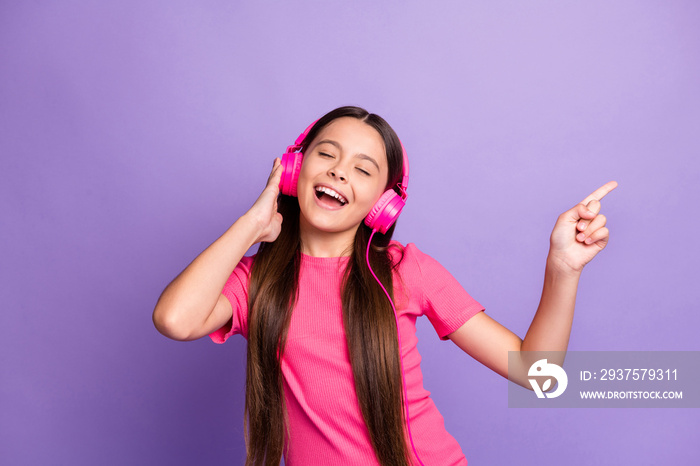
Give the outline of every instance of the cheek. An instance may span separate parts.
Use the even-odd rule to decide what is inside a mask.
[[[378,187],[373,184],[362,189],[365,194],[366,193],[363,197],[363,203],[370,208],[380,199],[384,192],[382,189],[384,187]]]
[[[309,180],[308,171],[305,167],[305,164],[302,164],[297,180],[298,195],[300,195],[305,189],[309,185]],[[304,189],[299,189],[303,187]]]

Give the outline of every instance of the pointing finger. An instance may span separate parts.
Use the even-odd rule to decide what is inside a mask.
[[[584,199],[581,203],[587,205],[590,201],[595,200],[601,200],[610,192],[618,186],[618,183],[615,181],[610,181],[596,190]]]

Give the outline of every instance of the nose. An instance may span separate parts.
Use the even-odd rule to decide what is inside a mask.
[[[329,169],[329,174],[332,178],[337,179],[343,182],[347,181],[347,177],[345,172],[343,168],[339,165],[335,165]]]

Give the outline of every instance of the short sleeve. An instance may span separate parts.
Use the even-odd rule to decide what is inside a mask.
[[[247,324],[248,310],[248,287],[251,267],[255,256],[250,257],[243,257],[232,273],[229,277],[223,288],[222,293],[228,299],[231,304],[232,310],[232,319],[224,326],[209,335],[213,342],[220,344],[225,342],[231,335],[242,334],[246,339],[248,334]]]
[[[409,257],[413,257],[417,265],[418,278],[415,282],[419,288],[417,294],[421,300],[421,307],[442,340],[448,340],[447,336],[459,328],[473,316],[484,310],[483,306],[477,302],[449,272],[436,260],[417,249],[414,244],[410,243],[406,247],[406,251]]]

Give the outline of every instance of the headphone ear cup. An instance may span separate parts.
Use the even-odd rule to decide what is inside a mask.
[[[281,193],[290,196],[297,196],[297,183],[303,159],[303,154],[300,152],[288,152],[282,155],[281,163],[283,172],[282,173],[279,188]]]
[[[393,190],[391,189],[384,192],[365,219],[365,224],[369,227],[385,234],[399,216],[406,202]]]

